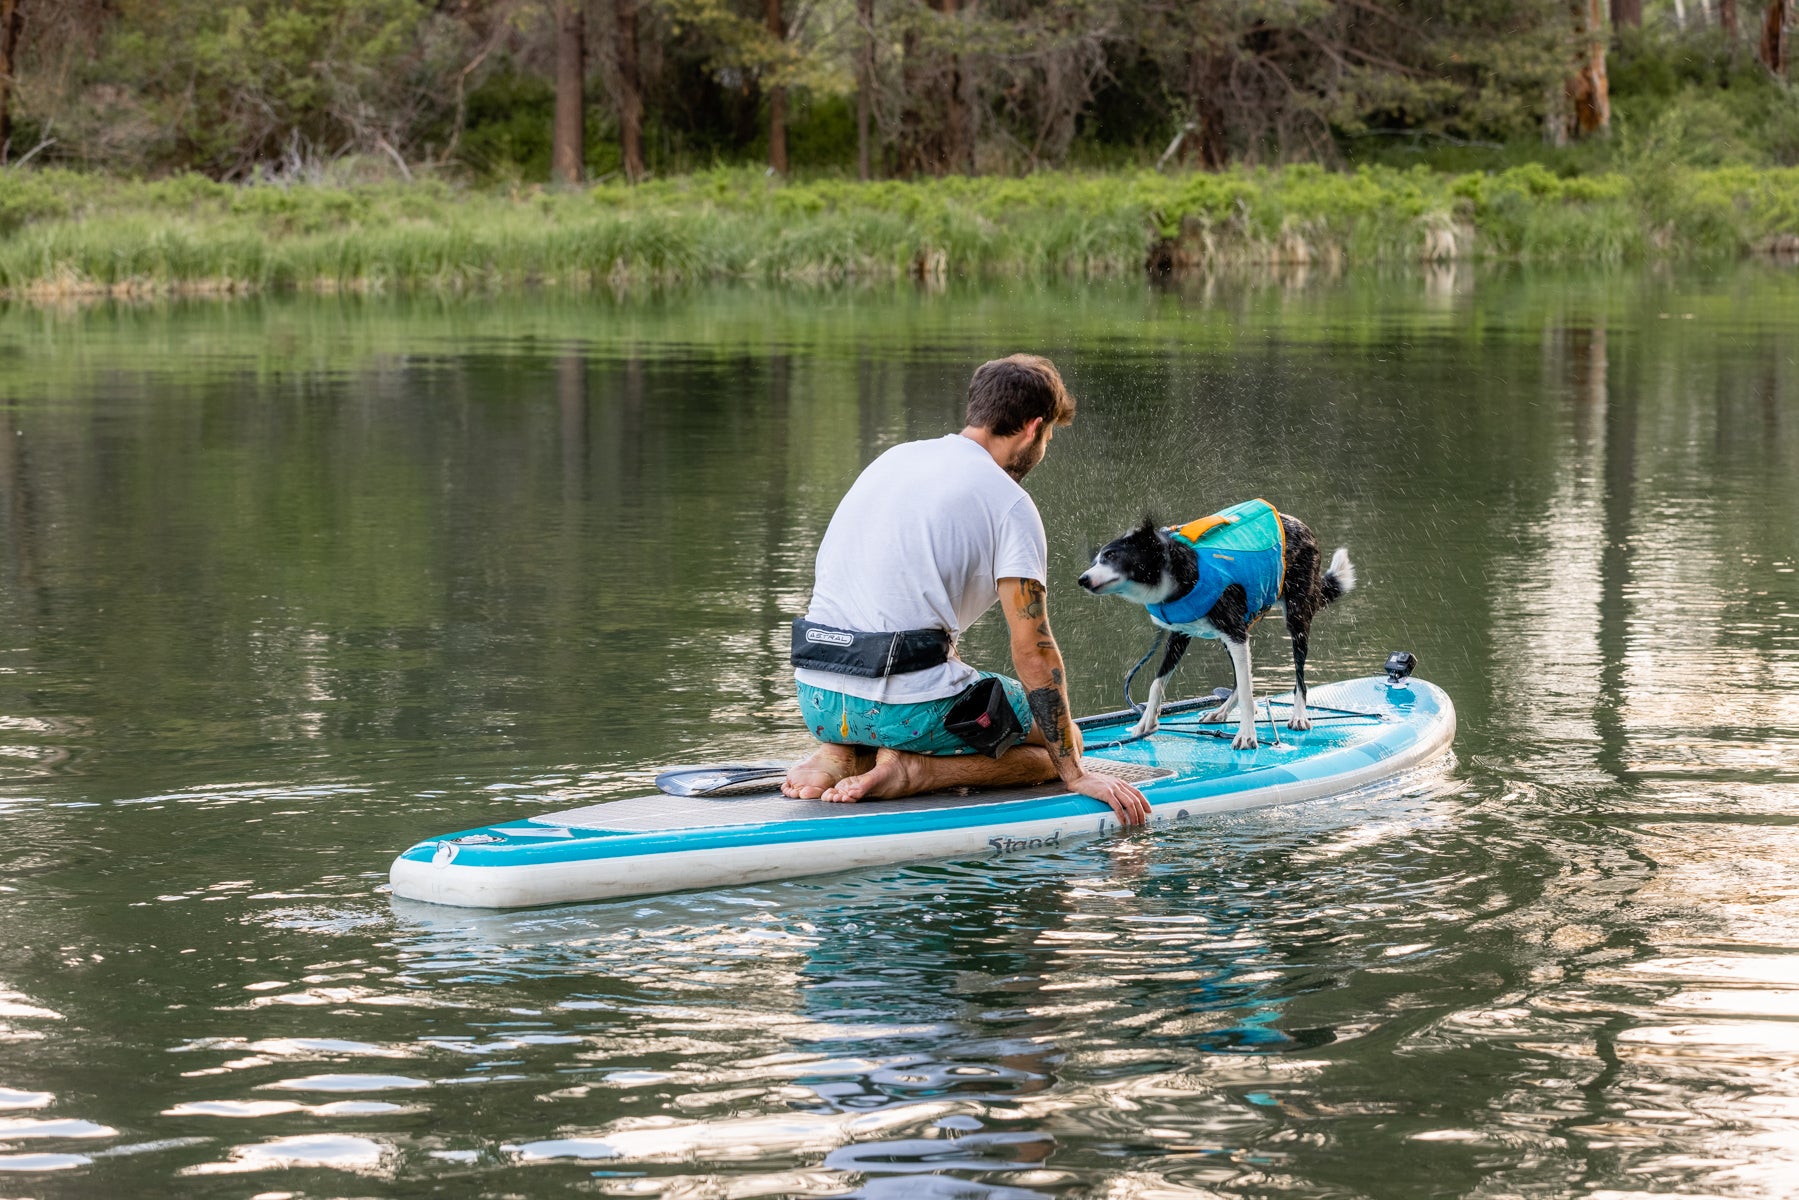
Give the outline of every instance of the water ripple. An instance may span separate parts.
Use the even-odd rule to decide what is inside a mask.
[[[336,1134],[321,1134],[274,1138],[263,1142],[232,1148],[227,1159],[185,1167],[179,1173],[185,1176],[228,1174],[295,1168],[328,1168],[362,1174],[390,1174],[395,1152],[389,1144],[373,1139]]]

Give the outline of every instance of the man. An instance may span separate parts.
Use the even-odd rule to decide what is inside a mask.
[[[867,467],[841,502],[818,550],[815,589],[806,617],[795,623],[793,658],[802,715],[821,746],[788,772],[782,790],[787,796],[845,802],[904,796],[962,786],[1030,785],[1060,778],[1070,790],[1105,802],[1125,825],[1143,821],[1149,806],[1137,787],[1083,766],[1080,737],[1070,715],[1062,659],[1049,627],[1046,609],[1047,546],[1041,517],[1019,482],[1043,458],[1055,427],[1071,424],[1075,405],[1053,364],[1041,357],[1020,354],[982,364],[970,382],[965,429],[949,437],[897,445]],[[975,670],[955,655],[955,639],[999,599],[1008,622],[1016,679]]]

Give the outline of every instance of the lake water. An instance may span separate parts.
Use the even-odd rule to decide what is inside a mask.
[[[165,1196],[1596,1197],[1793,1195],[1799,1166],[1799,272],[1750,263],[1711,270],[1565,276],[1486,271],[859,292],[722,290],[617,299],[310,299],[0,312],[0,1196]],[[1429,786],[1373,802],[1322,802],[1086,843],[1049,857],[940,863],[503,916],[396,903],[383,890],[390,857],[422,836],[640,791],[659,764],[802,752],[784,649],[824,524],[859,467],[890,444],[955,429],[972,366],[1015,349],[1051,354],[1082,403],[1030,484],[1049,525],[1054,621],[1081,712],[1110,709],[1148,634],[1140,615],[1074,586],[1089,550],[1149,510],[1174,521],[1261,494],[1354,553],[1363,586],[1314,628],[1312,679],[1370,673],[1401,647],[1458,703],[1457,762]],[[1227,680],[1226,656],[1200,646],[1176,679],[1192,694]],[[1285,647],[1267,630],[1257,638],[1260,685],[1283,687]],[[974,661],[1005,662],[1003,629],[993,617],[966,644]]]

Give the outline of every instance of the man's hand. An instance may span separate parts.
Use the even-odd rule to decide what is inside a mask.
[[[1044,584],[1032,579],[1010,578],[998,582],[1011,637],[1013,659],[1034,719],[1033,741],[1040,737],[1057,772],[1070,791],[1104,802],[1126,826],[1143,823],[1149,815],[1149,803],[1137,788],[1114,776],[1088,771],[1082,762],[1083,738],[1069,712],[1061,655],[1048,624]]]
[[[1073,792],[1107,803],[1123,826],[1141,824],[1147,819],[1150,810],[1147,800],[1139,789],[1121,779],[1100,773],[1087,771],[1068,785]]]

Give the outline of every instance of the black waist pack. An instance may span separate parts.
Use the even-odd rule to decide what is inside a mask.
[[[944,728],[975,751],[997,759],[1024,740],[1026,733],[999,679],[987,676],[969,687],[945,715]]]
[[[793,622],[790,660],[793,666],[869,678],[908,673],[938,666],[948,661],[952,644],[949,633],[941,628],[875,633],[840,629],[800,619]]]

